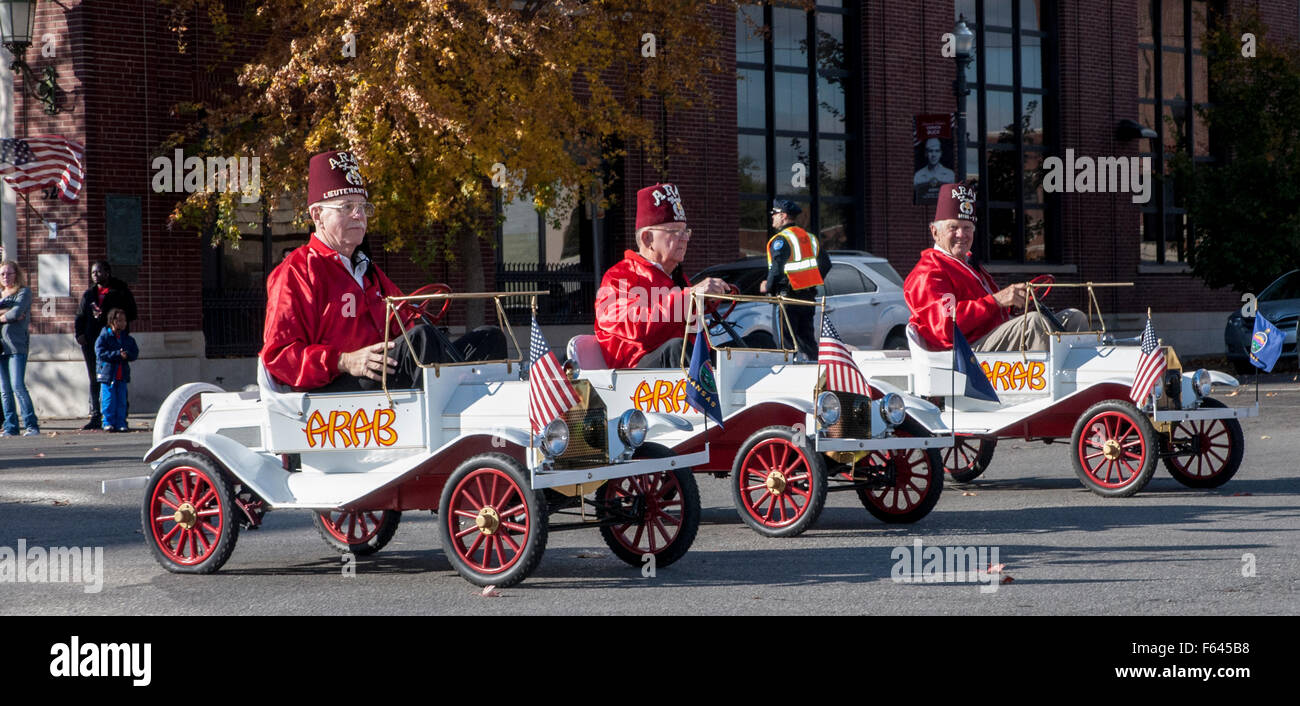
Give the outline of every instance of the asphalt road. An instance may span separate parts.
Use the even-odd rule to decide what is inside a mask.
[[[354,577],[345,576],[342,559],[319,539],[306,512],[273,512],[260,530],[242,533],[231,560],[214,576],[168,574],[155,563],[141,537],[139,491],[106,496],[99,493],[99,480],[145,474],[140,458],[150,443],[149,432],[115,435],[72,431],[74,421],[44,422],[45,437],[0,439],[0,555],[23,539],[27,546],[103,547],[103,590],[89,594],[81,584],[0,582],[0,614],[32,615],[461,614],[871,614],[1293,615],[1300,611],[1300,478],[1300,383],[1270,384],[1261,395],[1261,416],[1245,422],[1245,463],[1234,480],[1216,491],[1183,488],[1161,468],[1143,493],[1128,499],[1102,499],[1083,489],[1072,473],[1065,445],[1002,441],[990,470],[972,485],[948,484],[934,512],[914,526],[887,526],[869,516],[852,493],[832,493],[818,525],[798,539],[768,540],[753,533],[736,516],[725,480],[699,476],[705,510],[698,538],[684,559],[647,577],[615,558],[594,529],[552,534],[540,567],[524,582],[488,598],[455,574],[440,547],[430,514],[407,513],[393,542],[376,556],[356,560]],[[1009,583],[898,583],[890,577],[903,550],[912,552],[918,539],[925,546],[995,548]],[[1224,400],[1237,407],[1254,401],[1252,390]]]

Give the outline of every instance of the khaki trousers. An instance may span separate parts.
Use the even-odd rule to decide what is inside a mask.
[[[972,347],[976,351],[984,352],[1021,350],[1022,330],[1027,326],[1027,331],[1023,335],[1026,350],[1048,350],[1050,337],[1049,327],[1042,315],[1035,311],[1026,316],[1018,315],[994,329],[973,343]],[[1068,308],[1054,312],[1066,332],[1075,332],[1085,330],[1087,323],[1087,315],[1076,309]]]

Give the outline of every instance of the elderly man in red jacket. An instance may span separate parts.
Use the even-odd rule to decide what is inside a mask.
[[[271,377],[300,391],[352,391],[376,389],[386,366],[389,388],[414,387],[420,378],[419,363],[504,359],[506,353],[505,335],[495,327],[482,327],[453,342],[431,325],[420,324],[415,309],[406,309],[402,315],[412,345],[409,349],[395,318],[389,325],[389,343],[385,346],[386,296],[401,296],[399,288],[360,250],[373,209],[356,158],[348,151],[329,151],[311,158],[308,185],[309,211],[316,228],[307,244],[292,251],[272,272],[267,281],[268,294],[261,359]]]
[[[674,184],[662,183],[639,190],[637,198],[636,239],[638,251],[626,250],[624,259],[605,272],[596,300],[596,336],[608,365],[612,368],[679,368],[684,342],[685,315],[691,291],[719,294],[727,291],[728,285],[719,278],[706,278],[691,288],[679,270],[691,236],[679,191]]]
[[[1019,350],[1023,336],[1029,350],[1046,350],[1050,342],[1047,321],[1036,311],[1024,317],[1015,314],[1015,309],[1026,306],[1026,283],[1016,283],[1000,289],[984,268],[968,260],[975,233],[975,190],[967,184],[946,184],[941,187],[934,220],[929,227],[935,246],[922,252],[920,260],[906,278],[904,292],[911,314],[910,320],[931,349],[941,349],[953,347],[952,314],[944,305],[945,295],[951,294],[958,326],[976,351]],[[1054,312],[1066,331],[1081,331],[1087,323],[1085,315],[1073,308]]]

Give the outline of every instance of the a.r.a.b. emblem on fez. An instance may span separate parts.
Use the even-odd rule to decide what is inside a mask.
[[[665,200],[671,204],[673,209],[674,219],[680,221],[684,221],[686,217],[680,193],[675,185],[669,184],[663,184],[660,188],[655,190],[653,194],[655,206],[659,206]]]
[[[364,182],[359,170],[359,165],[355,157],[350,152],[340,152],[329,159],[331,169],[343,171],[345,180],[349,183],[356,186],[364,186]]]
[[[964,216],[971,216],[974,212],[974,205],[972,201],[966,200],[961,200],[959,204],[959,212]]]

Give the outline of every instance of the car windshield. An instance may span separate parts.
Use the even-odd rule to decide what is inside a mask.
[[[1300,270],[1295,270],[1281,277],[1266,288],[1259,297],[1259,301],[1272,301],[1294,299],[1300,299]]]

